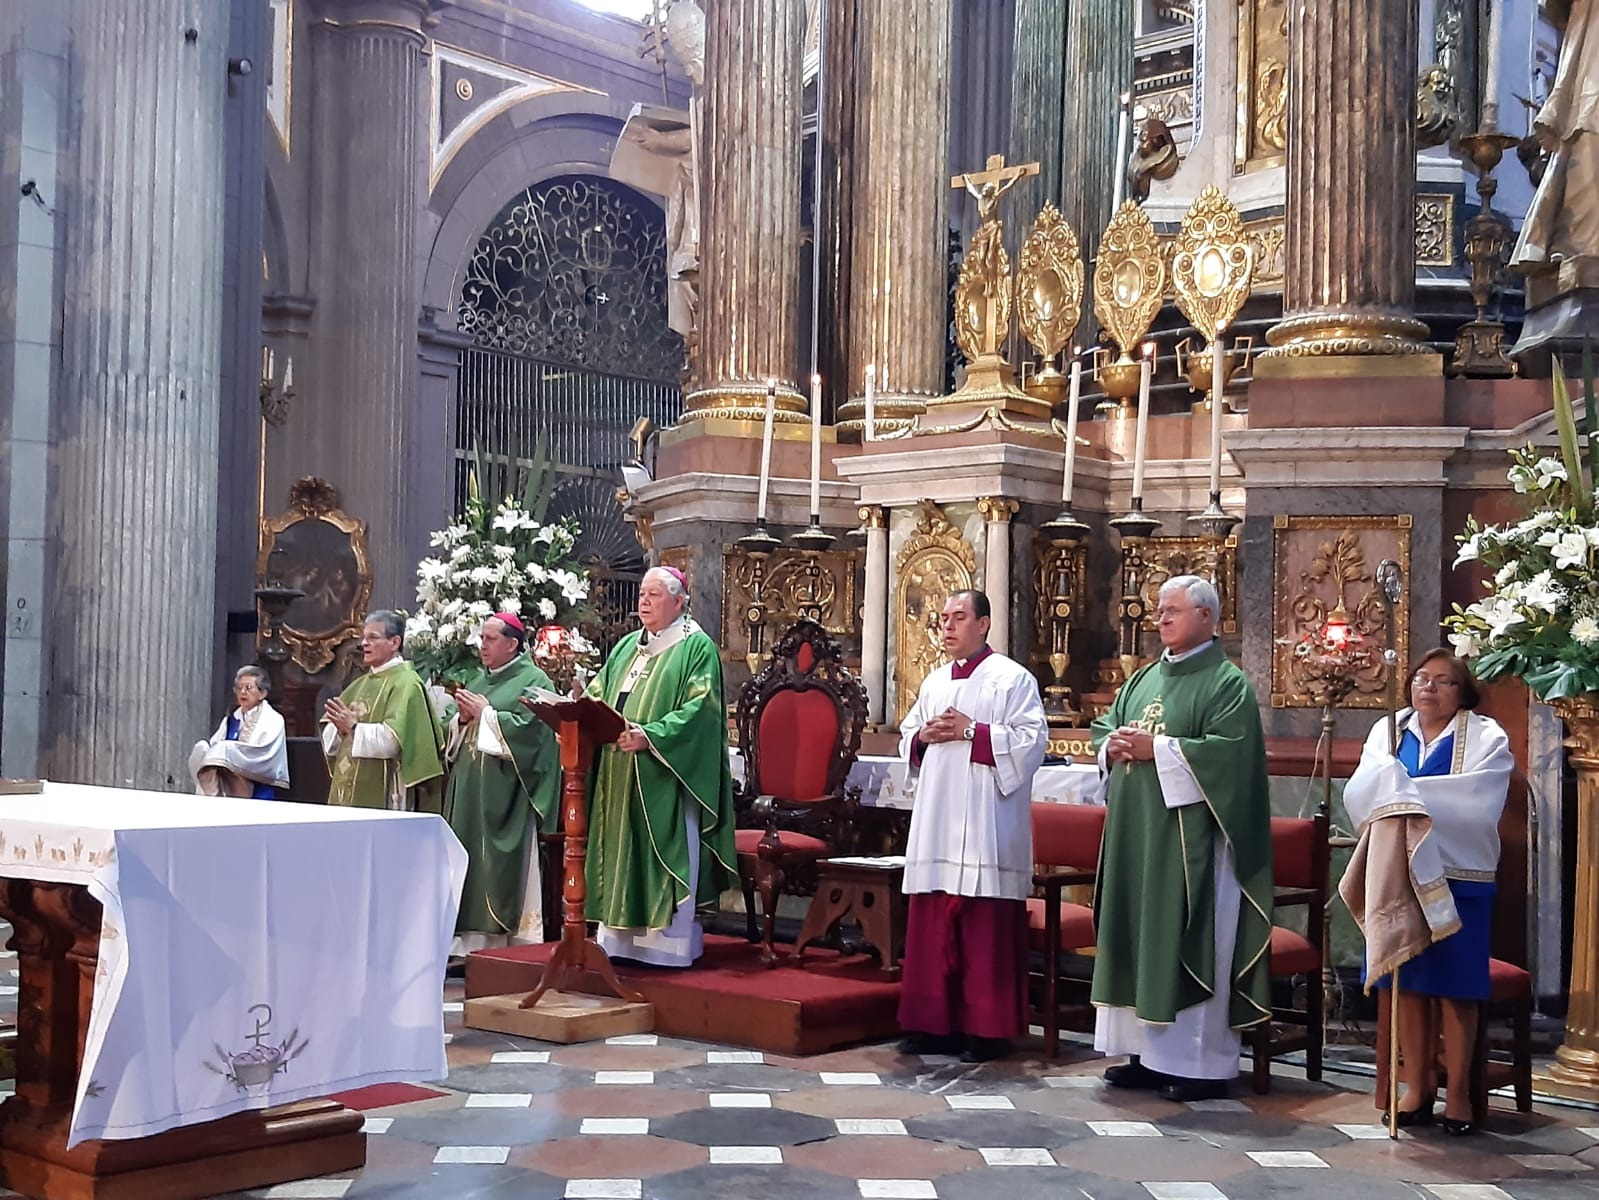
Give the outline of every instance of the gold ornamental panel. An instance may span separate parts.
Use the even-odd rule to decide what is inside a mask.
[[[1238,631],[1237,600],[1237,566],[1238,540],[1236,535],[1230,535],[1219,543],[1212,538],[1179,536],[1153,537],[1141,543],[1143,571],[1138,590],[1144,601],[1142,624],[1145,632],[1155,632],[1158,627],[1157,611],[1160,589],[1168,579],[1183,575],[1196,575],[1211,581],[1217,591],[1220,608],[1217,618],[1219,633],[1231,635]]]
[[[1251,292],[1255,252],[1235,205],[1214,185],[1205,187],[1186,213],[1172,247],[1171,272],[1177,306],[1207,341],[1214,341],[1218,330],[1231,324]]]
[[[1397,560],[1407,581],[1410,577],[1412,516],[1405,514],[1393,516],[1279,516],[1274,519],[1273,641],[1270,700],[1273,707],[1320,707],[1310,694],[1293,651],[1302,638],[1321,629],[1330,611],[1342,603],[1354,628],[1374,653],[1374,665],[1357,679],[1355,691],[1340,704],[1345,708],[1382,708],[1386,706],[1388,675],[1381,662],[1383,650],[1394,648],[1402,671],[1411,653],[1408,605],[1402,604],[1393,611],[1393,628],[1375,578],[1377,565],[1384,559]]]
[[[858,631],[856,584],[857,552],[849,550],[824,551],[817,555],[813,572],[810,557],[798,550],[780,549],[765,560],[762,596],[766,609],[766,644],[768,648],[802,616],[802,606],[820,605],[822,625],[831,635],[853,637]],[[742,662],[749,651],[750,629],[744,618],[751,608],[756,563],[735,546],[724,545],[720,639],[723,661]]]
[[[1254,252],[1254,288],[1281,289],[1285,273],[1286,232],[1284,217],[1274,217],[1246,222],[1244,228]]]
[[[1068,345],[1080,319],[1084,285],[1084,270],[1078,238],[1058,209],[1051,202],[1039,214],[1021,252],[1017,287],[1018,321],[1022,333],[1038,355],[1048,363]]]
[[[894,721],[898,721],[911,707],[926,677],[946,661],[938,623],[945,603],[953,593],[973,587],[976,567],[975,553],[932,500],[923,500],[916,530],[897,554],[895,612],[898,624]]]
[[[1239,174],[1281,165],[1285,160],[1288,131],[1288,6],[1286,0],[1238,0],[1239,26],[1238,46],[1235,169]]]
[[[1093,281],[1094,310],[1102,326],[1110,333],[1125,357],[1133,353],[1163,303],[1166,274],[1165,259],[1151,219],[1141,207],[1131,200],[1125,202],[1106,228],[1097,257]]]
[[[274,584],[301,589],[304,594],[288,605],[281,627],[281,637],[293,660],[306,674],[315,674],[332,662],[341,645],[359,638],[373,587],[365,523],[340,510],[337,489],[322,479],[306,476],[290,487],[290,512],[263,520],[257,568],[257,586]],[[269,619],[258,599],[258,649],[268,634]]]
[[[1423,194],[1416,194],[1415,241],[1415,258],[1417,266],[1449,267],[1455,264],[1454,241],[1454,197],[1449,194]]]

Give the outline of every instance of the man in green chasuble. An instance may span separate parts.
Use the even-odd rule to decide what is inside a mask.
[[[600,922],[596,940],[610,955],[663,966],[689,966],[702,952],[702,931],[695,915],[696,906],[712,904],[736,878],[732,794],[720,657],[715,643],[686,615],[686,582],[676,568],[656,567],[646,573],[640,587],[638,613],[643,630],[621,640],[588,690],[622,713],[628,725],[615,744],[600,749],[593,779],[587,861],[587,917]]]
[[[1092,999],[1096,1007],[1096,1049],[1108,1055],[1131,1055],[1129,1063],[1107,1069],[1105,1079],[1114,1086],[1152,1089],[1177,1102],[1220,1098],[1238,1073],[1242,1029],[1269,1019],[1268,951],[1273,890],[1265,749],[1256,696],[1244,673],[1226,658],[1215,636],[1219,600],[1211,583],[1195,575],[1168,579],[1159,592],[1158,620],[1164,655],[1125,682],[1109,711],[1093,724],[1102,770],[1108,771],[1107,817],[1094,904],[1097,937]]]
[[[554,732],[518,700],[536,689],[555,690],[551,678],[526,655],[526,631],[519,617],[507,611],[486,619],[480,630],[479,656],[484,670],[454,694],[455,712],[446,714],[447,757],[452,763],[443,812],[469,856],[452,953],[463,954],[490,946],[542,941],[542,898],[537,834],[553,820],[560,793],[559,757]]]
[[[328,803],[369,808],[437,812],[441,811],[442,737],[423,683],[411,664],[401,657],[404,625],[399,615],[387,609],[369,613],[361,635],[362,660],[368,669],[325,707],[322,741],[331,776]]]

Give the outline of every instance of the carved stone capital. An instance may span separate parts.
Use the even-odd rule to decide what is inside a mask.
[[[1001,497],[987,496],[978,498],[977,504],[979,512],[987,523],[1007,523],[1019,509],[1019,502]]]

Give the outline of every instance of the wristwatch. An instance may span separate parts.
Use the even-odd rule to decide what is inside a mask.
[[[975,723],[969,723],[964,729],[962,735],[963,739],[969,742],[973,741],[975,737]]]

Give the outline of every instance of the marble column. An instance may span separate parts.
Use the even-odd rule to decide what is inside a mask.
[[[1031,220],[1046,202],[1060,203],[1066,66],[1068,55],[1067,30],[1068,0],[1016,0],[1012,78],[1012,113],[1008,162],[1015,163],[1039,162],[1039,175],[1021,180],[1014,188],[1010,202],[1016,218],[1007,243],[1014,252]]]
[[[425,195],[426,0],[318,0],[308,7],[312,106],[307,145],[311,221],[309,290],[314,300],[306,367],[296,366],[299,399],[285,429],[284,452],[277,474],[320,476],[338,488],[342,509],[367,523],[374,607],[404,607],[414,599],[414,564],[426,545],[406,535],[419,499],[407,464],[421,431],[417,409],[418,280],[415,265],[418,199]],[[268,494],[269,512],[284,498]]]
[[[870,722],[881,726],[885,718],[887,670],[888,578],[888,538],[886,509],[876,506],[862,506],[858,513],[866,531],[866,553],[862,632],[862,679],[868,695]]]
[[[853,358],[849,327],[851,246],[858,77],[861,64],[856,45],[860,0],[826,0],[822,53],[821,141],[820,174],[813,233],[818,242],[817,305],[819,370],[824,382],[824,412],[832,419],[849,396],[850,364]]]
[[[1268,332],[1268,358],[1314,358],[1356,355],[1408,355],[1426,352],[1427,325],[1414,317],[1415,74],[1418,57],[1418,15],[1415,0],[1306,0],[1288,6],[1289,82],[1284,318]]]
[[[876,417],[879,433],[905,428],[932,398],[944,394],[947,327],[947,234],[949,195],[948,122],[950,67],[950,8],[948,0],[903,0],[861,7],[852,245],[850,403],[839,412],[841,428],[860,431],[864,424],[865,367],[876,366]]]
[[[778,382],[778,420],[806,421],[809,399],[797,388],[799,279],[801,248],[803,0],[717,0],[706,8],[705,154],[702,166],[699,389],[685,396],[683,420],[713,417],[761,418],[769,379]]]
[[[55,179],[46,178],[62,244],[61,338],[53,493],[59,555],[43,619],[47,624],[47,695],[40,770],[53,780],[177,790],[185,784],[184,750],[216,720],[210,689],[213,654],[226,165],[225,137],[229,8],[206,0],[131,5],[119,0],[73,0],[57,17],[71,32],[60,107],[72,120]]]
[[[991,625],[989,643],[998,653],[1009,654],[1011,583],[1010,573],[1011,557],[1010,537],[1012,516],[1020,509],[1017,501],[996,497],[979,497],[978,509],[985,521],[985,546],[983,566],[983,590],[988,597],[991,609]]]

